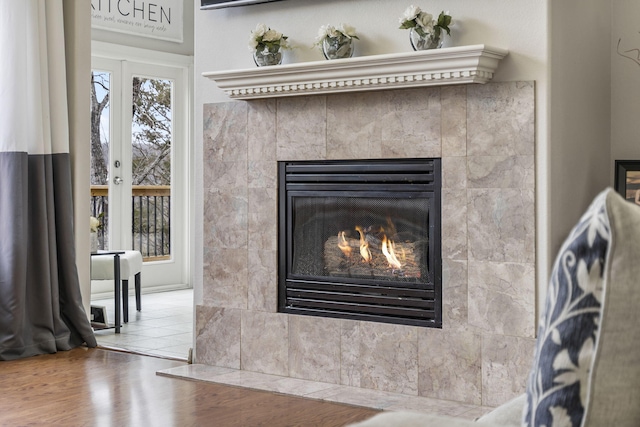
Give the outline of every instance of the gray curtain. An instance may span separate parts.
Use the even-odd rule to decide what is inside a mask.
[[[69,127],[67,109],[62,0],[1,0],[0,5],[0,57],[4,59],[0,71],[0,361],[71,349],[85,343],[91,347],[96,347],[96,340],[82,304],[77,270],[74,241],[71,168],[69,150]]]

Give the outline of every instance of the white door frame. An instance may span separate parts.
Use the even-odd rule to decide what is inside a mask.
[[[145,263],[143,267],[142,282],[143,290],[160,287],[165,289],[191,287],[192,249],[189,238],[192,227],[190,221],[193,202],[191,163],[193,157],[192,130],[192,76],[193,62],[192,57],[92,41],[92,68],[112,72],[112,87],[121,87],[122,91],[110,91],[111,105],[121,105],[122,99],[132,99],[131,86],[123,84],[123,76],[134,75],[144,77],[171,79],[173,83],[172,134],[172,211],[171,259]],[[120,138],[123,146],[131,145],[131,111],[123,108],[120,117],[114,117],[115,110],[111,107],[112,114],[110,139]],[[131,177],[130,167],[131,163],[130,152],[116,153],[112,150],[110,157],[110,181],[116,174],[112,160],[119,158],[122,164],[122,169],[116,172],[125,177]],[[130,204],[131,183],[129,179],[125,179],[121,198],[110,203],[110,209],[124,203]],[[130,247],[130,233],[124,233],[124,238],[114,236],[112,242],[114,246]],[[130,215],[122,219],[122,226],[130,231],[131,225]],[[181,224],[181,231],[176,233],[174,224]]]

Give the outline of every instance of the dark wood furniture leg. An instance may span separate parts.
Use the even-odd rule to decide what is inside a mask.
[[[141,311],[141,272],[139,272],[134,276],[135,280],[135,289],[136,303],[136,307],[137,311]]]
[[[128,323],[129,318],[128,313],[128,280],[122,280],[122,292],[123,292],[122,296],[123,318],[124,323]]]
[[[120,298],[120,285],[121,281],[120,268],[120,255],[116,253],[114,256],[114,277],[115,299],[115,333],[120,333],[121,321]]]

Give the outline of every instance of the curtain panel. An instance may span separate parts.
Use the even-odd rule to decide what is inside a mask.
[[[82,303],[75,257],[71,175],[62,0],[1,0],[0,5],[0,57],[4,59],[0,72],[0,361],[71,349],[84,343],[93,348],[97,344]]]

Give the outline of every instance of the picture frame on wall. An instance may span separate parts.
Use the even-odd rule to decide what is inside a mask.
[[[241,6],[253,4],[264,3],[275,1],[281,1],[279,0],[201,0],[201,5],[200,9],[203,10],[212,9],[216,9]]]
[[[640,205],[640,160],[615,160],[615,190],[619,193],[628,201]]]

